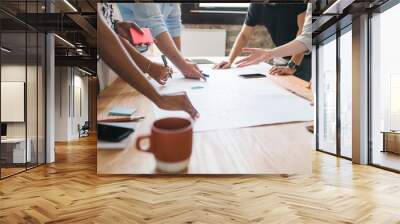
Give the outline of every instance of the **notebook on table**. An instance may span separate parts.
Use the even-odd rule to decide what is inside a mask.
[[[109,115],[112,116],[132,116],[136,111],[136,109],[135,108],[125,107],[114,107],[109,111]]]

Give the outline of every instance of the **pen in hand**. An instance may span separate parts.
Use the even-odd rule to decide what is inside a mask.
[[[165,67],[168,67],[168,63],[166,59],[166,56],[165,55],[161,55],[161,57],[163,61]],[[172,78],[171,72],[170,74],[169,72],[169,77]]]
[[[207,78],[209,78],[209,75],[202,72],[201,72],[203,80],[206,81],[207,81]]]

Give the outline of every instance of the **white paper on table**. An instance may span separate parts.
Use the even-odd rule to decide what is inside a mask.
[[[250,66],[243,68],[235,68],[224,70],[217,70],[211,69],[212,65],[201,65],[199,66],[203,72],[210,75],[206,82],[197,80],[185,79],[181,74],[174,74],[173,79],[168,81],[167,85],[157,87],[161,93],[170,93],[182,91],[186,91],[193,105],[200,112],[200,117],[194,123],[194,132],[224,129],[239,128],[271,124],[284,123],[299,121],[309,121],[313,119],[313,108],[307,100],[293,94],[277,85],[267,78],[244,79],[238,76],[241,74],[249,74],[258,73],[265,74],[272,67],[265,63],[256,65]],[[185,112],[177,111],[168,111],[161,109],[154,105],[154,110],[156,118],[170,117],[190,117]],[[202,89],[191,89],[195,86],[202,86]]]

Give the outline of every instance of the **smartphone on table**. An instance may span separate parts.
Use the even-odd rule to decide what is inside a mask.
[[[266,75],[258,73],[255,73],[251,74],[244,74],[238,75],[242,78],[248,79],[257,78],[265,78],[266,76]]]

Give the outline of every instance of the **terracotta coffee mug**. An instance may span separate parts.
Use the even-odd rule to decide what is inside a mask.
[[[153,153],[155,157],[158,169],[163,172],[174,173],[185,170],[188,166],[192,150],[192,138],[193,134],[192,123],[190,119],[170,117],[172,118],[165,118],[155,121],[153,124],[150,135],[138,136],[136,140],[136,148],[141,151]],[[149,147],[145,149],[141,147],[141,141],[145,139],[149,139]]]

